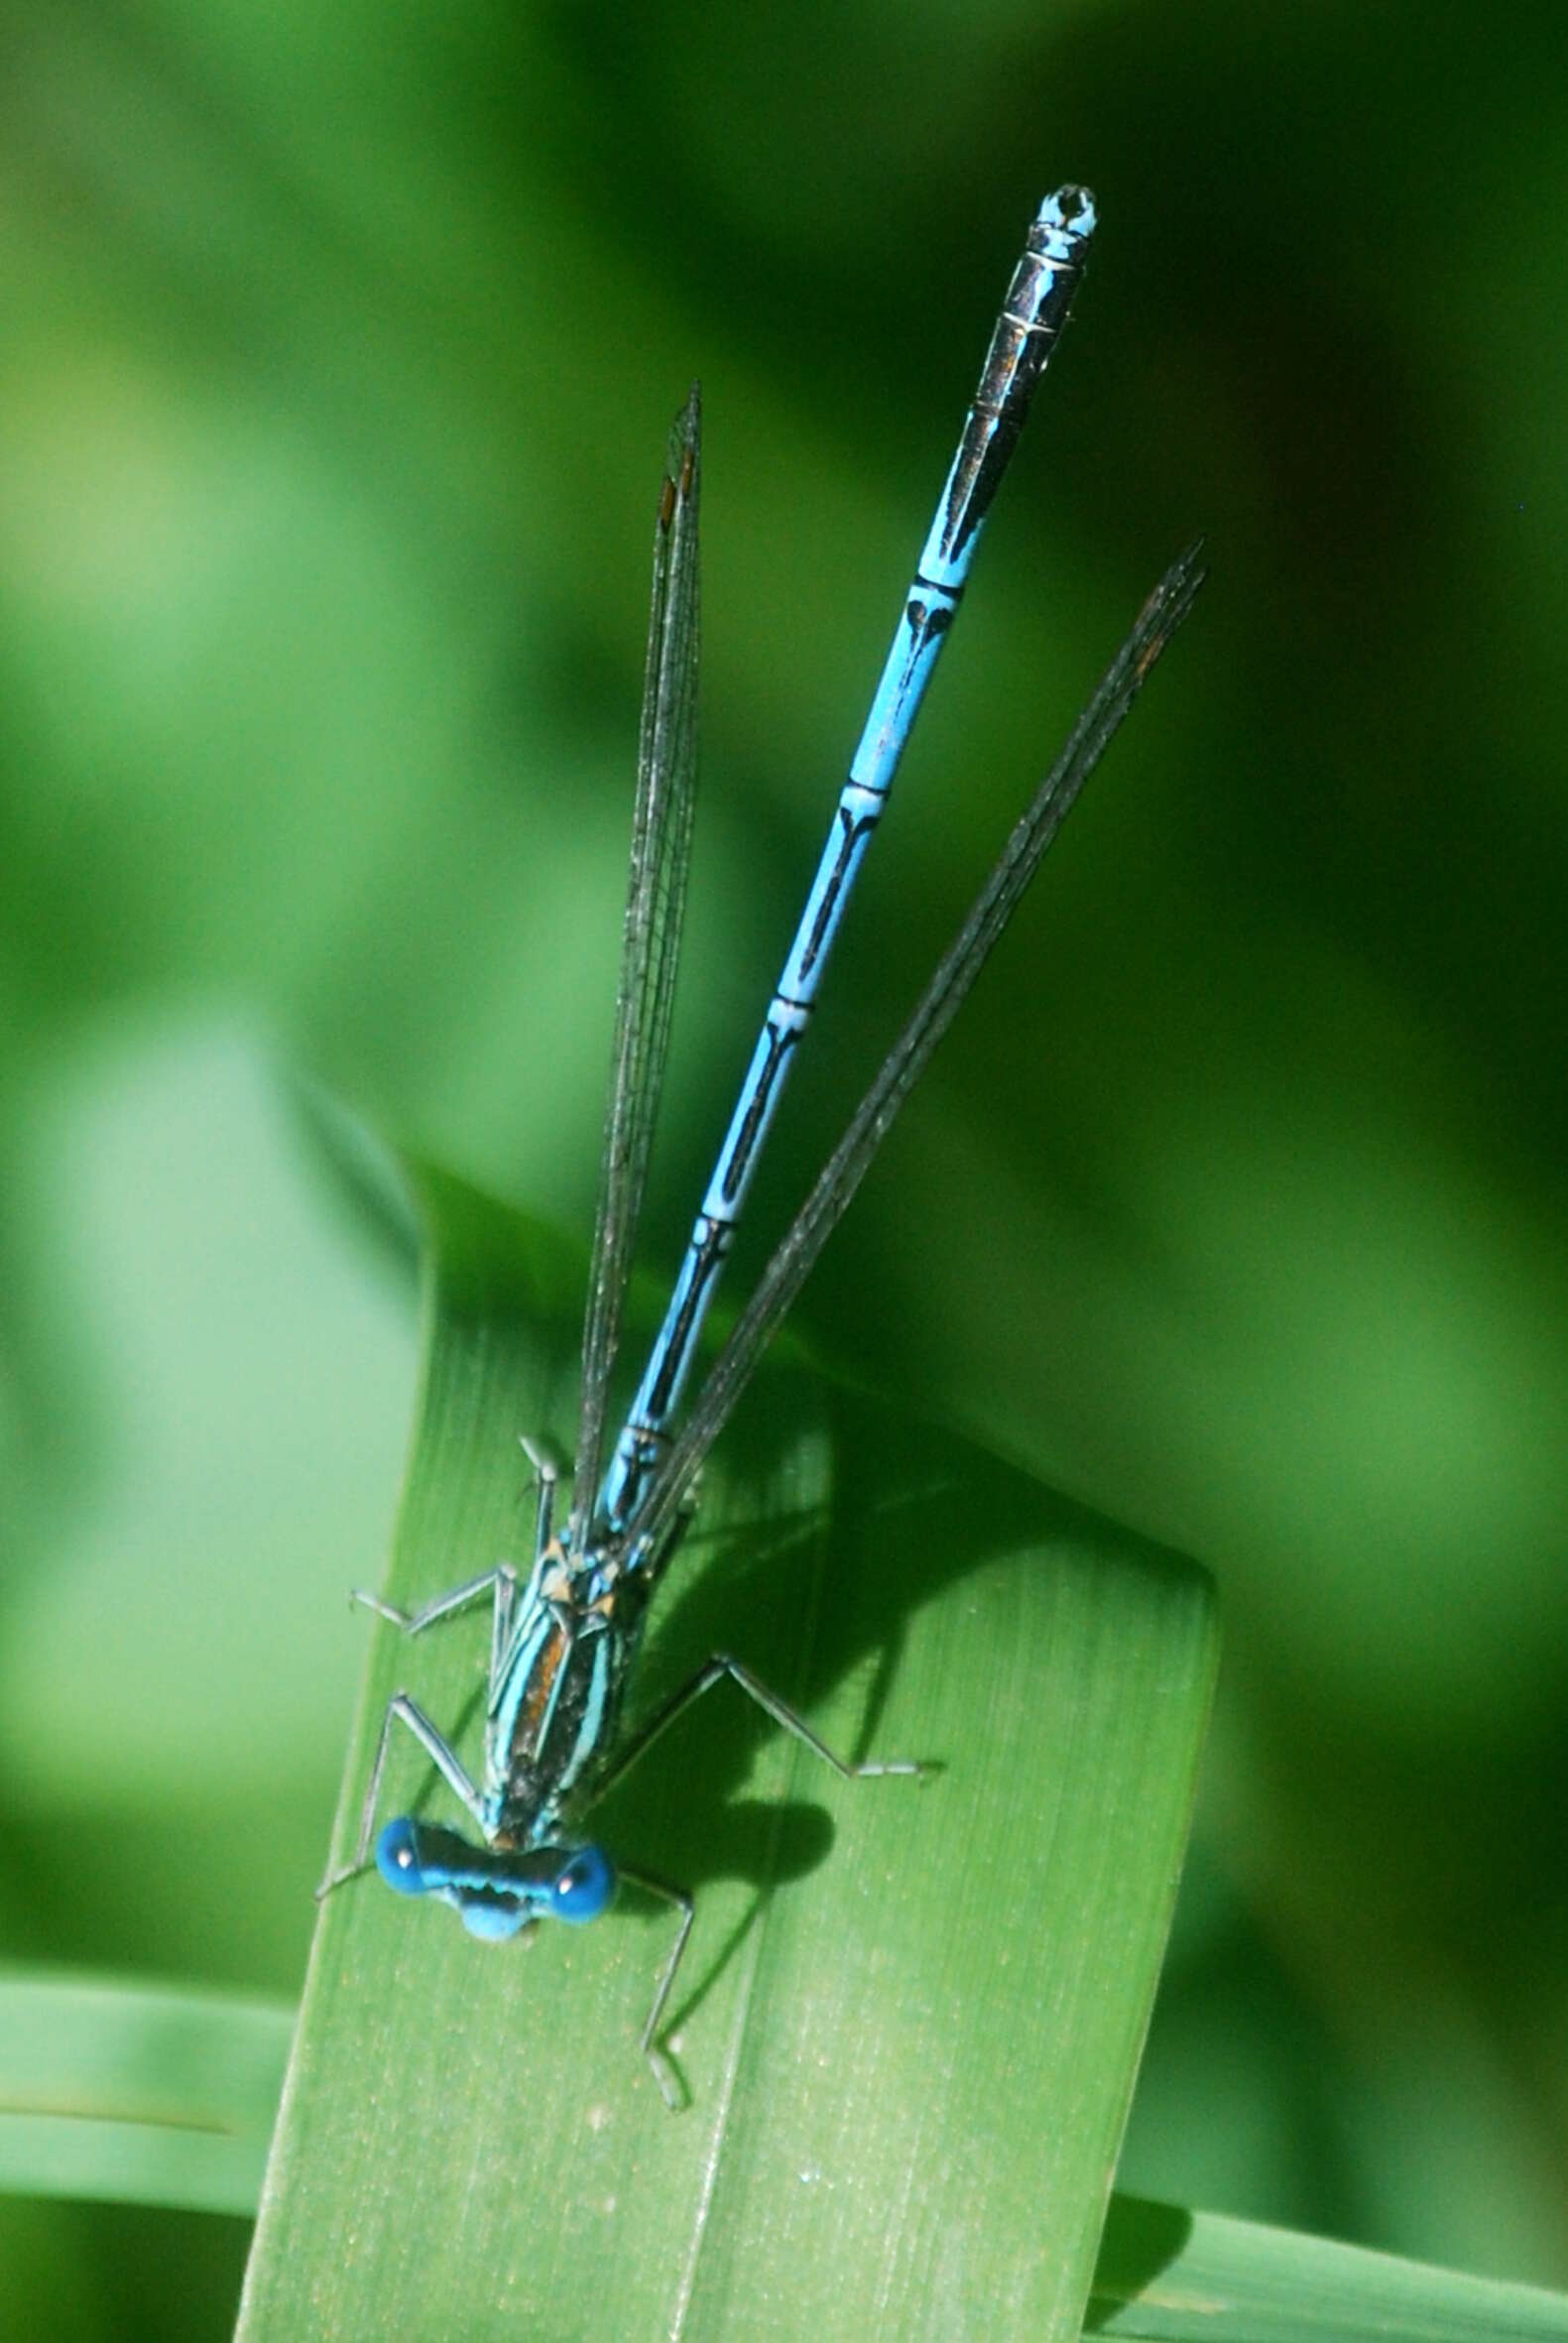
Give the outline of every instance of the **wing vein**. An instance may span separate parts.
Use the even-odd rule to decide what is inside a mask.
[[[688,873],[696,778],[696,713],[699,641],[698,541],[700,467],[700,397],[695,385],[673,429],[656,525],[651,614],[639,741],[638,772],[601,1173],[584,1324],[581,1403],[571,1521],[579,1552],[585,1547],[603,1465],[609,1396],[666,1055]]]

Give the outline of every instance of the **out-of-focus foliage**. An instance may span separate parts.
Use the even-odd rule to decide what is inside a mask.
[[[658,463],[689,375],[706,388],[704,783],[685,968],[646,1256],[672,1255],[783,943],[1025,221],[1044,187],[1081,176],[1103,209],[1089,281],[995,524],[757,1200],[752,1258],[801,1188],[1147,582],[1195,527],[1211,532],[1213,581],[808,1293],[807,1315],[850,1365],[1215,1568],[1228,1639],[1206,1812],[1122,2170],[1127,2185],[1508,2275],[1568,2281],[1568,1675],[1564,896],[1564,86],[1556,10],[909,5],[240,9],[205,0],[40,0],[8,11],[0,91],[0,1914],[18,1956],[293,1992],[364,1638],[340,1595],[379,1570],[407,1420],[414,1348],[407,1277],[341,1211],[271,1069],[302,1070],[474,1176],[580,1230],[590,1216]],[[222,2332],[244,2239],[170,2248],[158,2217],[9,2207],[1,2239],[48,2334]]]

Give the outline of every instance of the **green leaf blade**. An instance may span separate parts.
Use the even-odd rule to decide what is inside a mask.
[[[139,2203],[240,2214],[253,2210],[262,2179],[294,2019],[288,2007],[199,1992],[72,1978],[13,1974],[0,1980],[0,2188],[19,2193]]]
[[[542,1928],[528,1946],[477,1946],[441,1908],[406,1906],[367,1879],[324,1909],[248,2281],[242,2335],[485,2333],[851,2336],[1078,2331],[1178,1871],[1216,1656],[1211,1591],[1201,1571],[1066,1505],[966,1445],[779,1368],[731,1429],[654,1619],[632,1701],[650,1705],[717,1648],[739,1652],[844,1754],[934,1758],[935,1780],[841,1783],[725,1685],[593,1813],[593,1831],[626,1860],[691,1887],[698,1922],[674,1998],[669,2040],[692,2104],[671,2118],[635,2047],[671,1919],[634,1897],[588,1931]],[[578,1297],[569,1264],[526,1227],[450,1183],[424,1183],[437,1237],[422,1400],[390,1584],[396,1599],[428,1593],[528,1547],[517,1433],[569,1427]],[[410,1643],[378,1625],[338,1830],[349,1844],[388,1692],[403,1683],[473,1752],[487,1637],[472,1620]],[[387,1813],[428,1790],[428,1770],[411,1743],[389,1767]]]
[[[1568,2296],[1525,2285],[1478,2278],[1262,2224],[1118,2197],[1108,2223],[1086,2324],[1087,2333],[1171,2343],[1357,2343],[1372,2335],[1397,2343],[1555,2343],[1568,2334]]]

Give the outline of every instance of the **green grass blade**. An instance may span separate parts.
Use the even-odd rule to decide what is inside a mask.
[[[696,1891],[698,1928],[677,1990],[672,2044],[693,2103],[669,2115],[635,2045],[670,1919],[634,1900],[595,1927],[500,1949],[472,1943],[444,1909],[406,1906],[366,1879],[331,1899],[319,1925],[248,2280],[242,2335],[736,2335],[1077,2334],[1179,1868],[1216,1653],[1210,1588],[1202,1572],[1063,1503],[963,1443],[901,1421],[785,1366],[766,1376],[727,1438],[653,1623],[636,1699],[655,1700],[715,1648],[741,1652],[840,1749],[941,1760],[936,1781],[840,1785],[728,1690],[717,1691],[594,1816],[607,1845]],[[398,1597],[439,1588],[528,1543],[519,1430],[569,1432],[581,1269],[525,1224],[448,1180],[424,1180],[434,1231],[422,1402],[390,1581]],[[473,1619],[412,1645],[367,1620],[371,1656],[337,1830],[348,1844],[387,1693],[403,1682],[473,1748],[487,1632]],[[412,1744],[389,1769],[390,1810],[429,1789]]]
[[[1568,2337],[1568,2296],[1522,2285],[1477,2278],[1258,2224],[1118,2197],[1108,2222],[1085,2326],[1086,2333],[1163,2343],[1356,2343],[1372,2335],[1384,2343],[1523,2343]]]
[[[241,2214],[253,2211],[260,2188],[294,2021],[287,2006],[241,2001],[232,1996],[13,1974],[0,1980],[0,2188],[13,2193],[102,2199]]]
[[[287,2006],[135,1985],[13,1975],[0,1980],[0,2186],[10,2193],[92,2198],[239,2214],[255,2210],[293,2024]],[[1558,2343],[1568,2337],[1568,2295],[1461,2274],[1253,2223],[1118,2196],[1111,2202],[1084,2323],[1086,2334],[1169,2343],[1352,2343],[1371,2333],[1389,2343]]]

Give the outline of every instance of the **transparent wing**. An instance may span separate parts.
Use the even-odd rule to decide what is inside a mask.
[[[1187,614],[1203,580],[1200,540],[1177,558],[1153,592],[1009,843],[974,907],[793,1223],[783,1239],[712,1368],[636,1520],[636,1540],[657,1545],[834,1226],[845,1210],[879,1146],[1001,934],[1070,807],[1161,652]]]
[[[608,1398],[665,1059],[686,886],[695,789],[698,620],[699,391],[695,385],[673,428],[656,523],[652,605],[639,743],[637,786],[602,1166],[584,1327],[581,1410],[574,1481],[573,1524],[580,1541],[591,1519],[603,1461]]]

